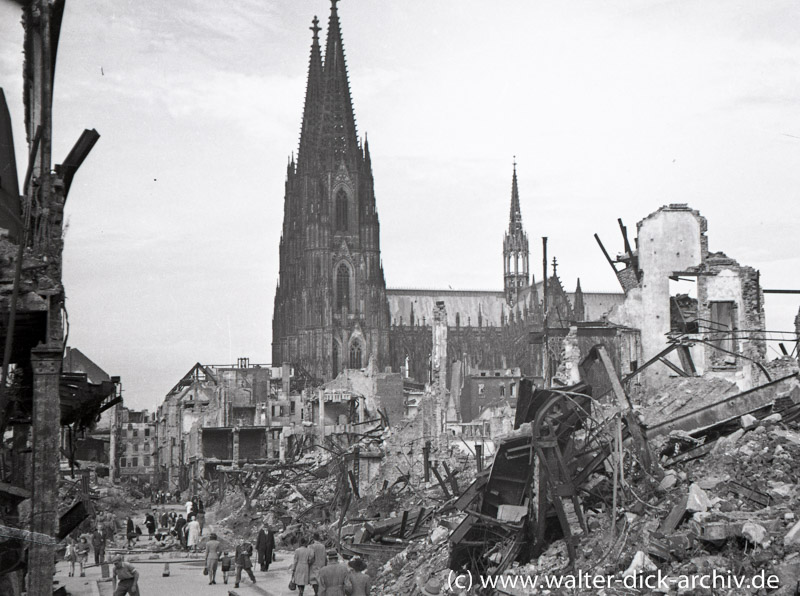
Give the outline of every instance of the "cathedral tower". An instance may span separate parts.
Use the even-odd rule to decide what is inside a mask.
[[[520,292],[530,286],[529,263],[529,251],[527,235],[523,229],[518,188],[516,168],[516,162],[514,162],[513,171],[509,228],[504,237],[503,246],[504,272],[504,289],[507,303],[512,306],[518,302]]]
[[[314,17],[306,94],[297,159],[290,158],[286,176],[283,226],[279,252],[280,270],[273,315],[272,361],[276,364],[287,362],[303,368],[313,376],[325,380],[333,378],[344,368],[362,368],[372,355],[381,368],[388,353],[389,315],[379,244],[379,227],[368,141],[360,142],[357,135],[336,0],[332,0],[324,62],[321,55],[318,20]]]

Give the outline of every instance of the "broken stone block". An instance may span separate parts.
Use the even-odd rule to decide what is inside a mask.
[[[766,425],[775,424],[782,421],[782,415],[779,413],[775,413],[767,417],[762,420],[762,423]]]
[[[744,537],[752,543],[757,545],[766,546],[769,544],[769,540],[767,530],[759,524],[751,522],[747,522],[743,524],[741,532]]]
[[[773,481],[769,481],[769,493],[777,496],[785,498],[790,496],[795,492],[795,488],[793,484],[786,483],[782,482]]]
[[[689,489],[688,498],[686,506],[686,510],[690,512],[704,512],[708,510],[711,504],[706,492],[695,483],[692,483]]]
[[[648,572],[652,572],[657,570],[657,567],[647,554],[642,551],[637,551],[629,567],[623,572],[623,576],[627,577],[633,575],[640,576]]]
[[[800,433],[792,431],[779,429],[774,429],[769,432],[774,436],[779,437],[796,445],[800,445]]]
[[[800,544],[800,521],[795,523],[789,531],[784,538],[784,546],[788,546],[793,545]]]
[[[728,445],[732,445],[739,441],[744,435],[746,431],[743,429],[739,429],[733,433],[726,438],[726,442]]]
[[[673,471],[668,471],[661,480],[659,484],[658,489],[665,492],[671,489],[677,484],[678,480],[678,475]]]
[[[758,424],[758,420],[753,416],[749,414],[744,414],[740,419],[740,424],[741,428],[745,430],[749,430],[753,428]]]
[[[430,535],[430,539],[432,544],[437,544],[442,542],[448,538],[450,531],[446,527],[442,526],[437,526]]]

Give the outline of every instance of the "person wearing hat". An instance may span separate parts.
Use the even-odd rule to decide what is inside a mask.
[[[139,595],[138,585],[139,573],[131,564],[123,560],[122,555],[115,555],[112,559],[114,576],[118,582],[113,596],[124,596],[128,594],[135,596]]]
[[[256,545],[256,551],[258,555],[258,559],[260,566],[260,570],[265,572],[268,571],[272,558],[275,545],[274,534],[265,521],[257,536]]]
[[[338,561],[338,553],[334,550],[327,552],[327,565],[320,570],[318,576],[319,589],[318,596],[345,596],[345,582],[349,575],[350,571],[348,566]]]
[[[424,585],[419,588],[419,593],[424,596],[439,596],[441,592],[442,586],[441,581],[434,577],[430,577]]]
[[[370,596],[371,584],[371,578],[365,572],[367,565],[362,558],[356,557],[347,564],[351,570],[345,582],[345,591],[351,596]]]

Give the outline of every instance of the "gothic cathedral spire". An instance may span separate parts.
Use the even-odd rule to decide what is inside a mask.
[[[318,18],[314,18],[311,29],[313,33],[297,161],[289,161],[285,191],[283,232],[280,244],[280,269],[273,316],[273,363],[291,363],[317,379],[329,380],[345,368],[362,368],[374,357],[376,366],[382,367],[389,352],[389,321],[385,282],[380,256],[379,231],[369,147],[365,141],[363,149],[358,142],[336,0],[332,0],[324,61],[320,53]]]
[[[505,233],[503,245],[504,271],[504,287],[507,304],[512,305],[517,303],[519,293],[530,285],[528,237],[523,228],[519,197],[516,167],[516,161],[514,161],[513,167],[511,200],[508,232]]]

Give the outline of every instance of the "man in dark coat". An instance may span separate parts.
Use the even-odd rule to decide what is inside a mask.
[[[182,547],[186,547],[186,539],[185,535],[184,528],[187,523],[182,514],[176,520],[174,529],[180,541]]]
[[[273,552],[275,545],[274,534],[269,527],[265,523],[259,532],[257,537],[256,546],[261,571],[268,571],[269,566],[272,561]]]

